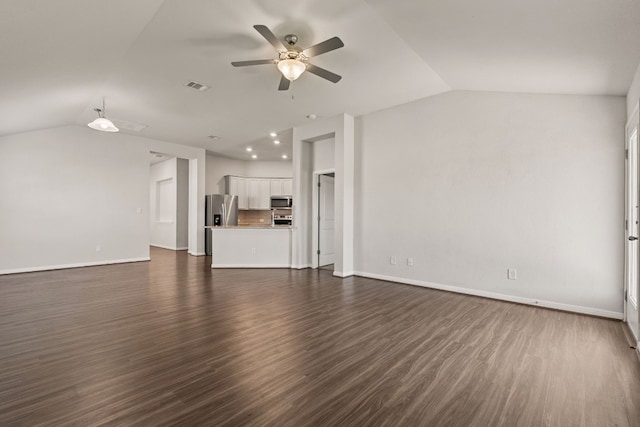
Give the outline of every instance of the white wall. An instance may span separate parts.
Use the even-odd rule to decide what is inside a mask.
[[[342,277],[353,275],[354,271],[354,117],[344,114],[315,121],[293,129],[293,201],[292,264],[294,268],[302,268],[312,266],[313,260],[312,246],[313,242],[312,232],[313,196],[314,149],[316,141],[333,139],[334,153],[335,181],[335,237],[336,253],[334,275]]]
[[[149,148],[121,134],[100,133],[85,127],[70,126],[7,136],[0,139],[0,273],[35,270],[68,266],[148,259],[149,223],[148,202],[149,162]]]
[[[329,138],[312,142],[313,162],[313,171],[324,171],[334,169],[335,165],[335,138]]]
[[[207,154],[206,159],[206,194],[224,194],[224,175],[231,175],[244,176],[245,170],[245,162],[240,160],[232,160]]]
[[[185,159],[177,159],[177,212],[176,245],[177,249],[188,249],[188,244],[189,200],[189,161]]]
[[[224,175],[231,175],[253,177],[292,177],[292,165],[291,161],[250,161],[234,160],[215,156],[207,154],[206,159],[206,188],[207,194],[224,194]]]
[[[623,97],[535,95],[455,91],[363,116],[358,120],[356,143],[356,268],[362,275],[615,317],[621,317],[623,296],[624,142],[625,104]],[[507,268],[517,268],[518,280],[507,280]],[[390,265],[390,255],[398,258],[398,265]],[[406,266],[408,257],[414,258],[414,267]]]
[[[278,161],[247,161],[246,164],[245,176],[252,177],[261,177],[276,178],[283,177],[288,178],[292,177],[292,162],[289,160],[284,160]]]
[[[175,250],[187,249],[188,243],[188,213],[189,177],[188,160],[173,158],[153,165],[150,169],[150,183],[149,187],[150,201],[149,209],[150,215],[150,244],[158,247]]]
[[[120,134],[123,137],[132,139],[147,146],[147,150],[187,160],[189,161],[189,194],[188,198],[189,208],[188,231],[188,252],[192,255],[205,255],[204,248],[204,233],[202,232],[204,225],[204,215],[206,172],[206,151],[200,148],[177,144],[164,141],[129,136]]]
[[[627,118],[629,119],[640,99],[640,63],[636,71],[635,76],[633,80],[629,90],[627,94]]]

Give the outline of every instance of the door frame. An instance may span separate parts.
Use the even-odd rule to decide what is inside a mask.
[[[630,286],[630,263],[634,260],[630,260],[628,235],[631,236],[631,218],[629,218],[629,181],[629,140],[635,129],[637,143],[636,148],[636,162],[637,174],[636,179],[640,181],[640,126],[638,114],[639,107],[637,103],[634,110],[625,126],[625,175],[624,182],[625,193],[624,218],[625,222],[624,233],[624,266],[623,319],[636,342],[640,341],[640,331],[636,331],[629,321],[629,314],[628,304],[632,303],[628,301],[628,297]],[[640,266],[636,258],[636,283],[640,272]],[[640,304],[637,303],[635,312],[636,316],[640,308]],[[639,319],[634,319],[633,325],[638,325]],[[639,181],[636,189],[640,192],[640,183]],[[640,245],[640,240],[633,244]]]
[[[312,181],[312,262],[311,268],[316,270],[319,266],[319,261],[317,253],[319,245],[318,232],[319,234],[318,223],[319,209],[320,207],[318,201],[319,194],[318,187],[320,176],[332,173],[335,174],[335,168],[314,171]]]

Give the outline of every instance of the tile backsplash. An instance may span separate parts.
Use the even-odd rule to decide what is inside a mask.
[[[271,224],[271,210],[238,210],[238,226],[261,225],[267,225]]]

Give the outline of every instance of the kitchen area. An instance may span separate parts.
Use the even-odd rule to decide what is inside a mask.
[[[205,197],[205,254],[212,257],[211,268],[289,268],[291,264],[291,234],[293,219],[292,179],[285,177],[252,177],[224,175],[224,194],[210,194]]]

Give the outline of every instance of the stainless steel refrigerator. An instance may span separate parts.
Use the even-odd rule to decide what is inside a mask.
[[[238,195],[211,194],[205,196],[205,226],[225,226],[238,224]],[[212,234],[210,229],[205,229],[205,252],[208,256],[212,254],[212,245],[211,238]]]

